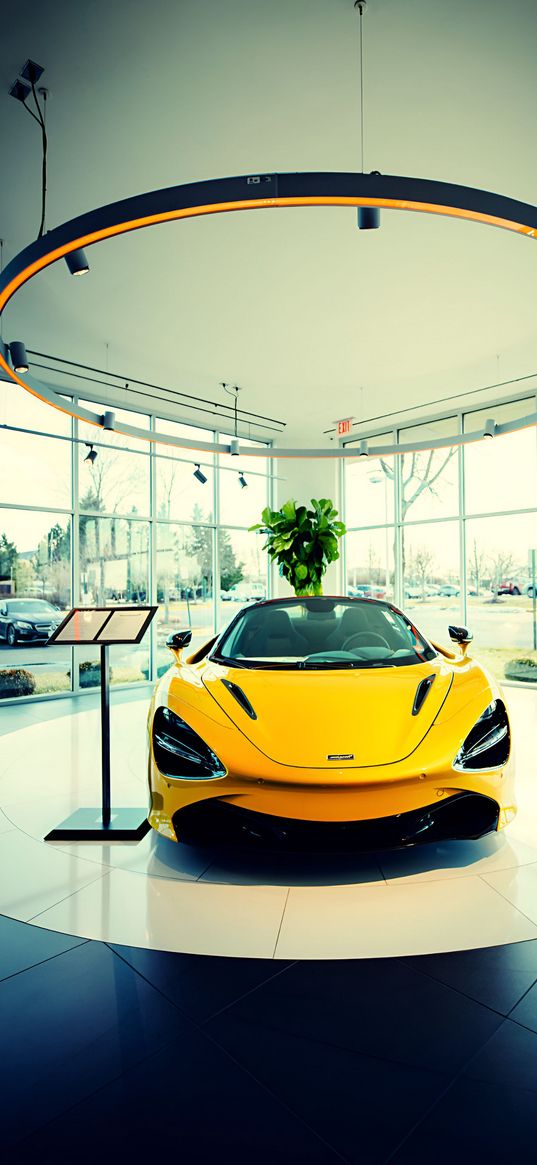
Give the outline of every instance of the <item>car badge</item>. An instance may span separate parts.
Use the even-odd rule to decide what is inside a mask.
[[[355,758],[354,754],[350,753],[340,753],[336,754],[327,754],[327,761],[333,761],[354,760]]]

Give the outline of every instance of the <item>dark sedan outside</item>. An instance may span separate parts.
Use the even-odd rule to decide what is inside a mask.
[[[14,647],[18,642],[31,642],[46,641],[63,619],[62,611],[43,599],[18,599],[0,599],[0,640],[5,640],[10,647]]]

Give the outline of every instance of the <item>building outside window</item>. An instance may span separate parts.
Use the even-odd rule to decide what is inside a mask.
[[[45,647],[48,630],[74,605],[158,604],[158,615],[141,645],[113,647],[110,652],[111,682],[119,686],[155,678],[169,668],[171,657],[164,643],[171,631],[190,626],[195,647],[213,636],[239,604],[268,594],[269,582],[267,556],[259,554],[259,539],[246,531],[270,499],[270,461],[242,457],[230,467],[214,456],[172,446],[146,444],[68,417],[9,383],[0,383],[0,423],[8,427],[1,432],[0,485],[0,699],[82,691],[100,684],[98,649]],[[114,407],[116,419],[185,438],[207,441],[220,440],[215,432]],[[81,399],[80,404],[99,411],[103,406]],[[97,458],[86,459],[94,441]],[[193,476],[198,464],[205,481]],[[248,485],[241,487],[239,472]]]

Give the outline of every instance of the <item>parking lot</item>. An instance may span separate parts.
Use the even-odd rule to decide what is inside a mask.
[[[474,636],[472,651],[486,663],[500,679],[504,677],[505,664],[516,657],[533,658],[533,603],[527,596],[500,596],[495,603],[488,593],[468,600],[468,624]],[[63,647],[48,647],[41,643],[10,646],[0,640],[0,669],[26,669],[36,679],[36,692],[70,690],[71,651]],[[213,635],[213,605],[211,599],[190,601],[178,600],[160,607],[155,624],[157,640],[157,667],[161,672],[171,659],[164,643],[168,635],[181,627],[192,627],[194,648]],[[404,610],[423,632],[437,642],[449,645],[448,624],[461,622],[460,599],[456,596],[446,597],[430,596],[422,600],[406,599]],[[128,683],[146,679],[148,672],[148,646],[142,644],[134,648],[119,646],[111,650],[112,683]],[[224,627],[240,608],[237,602],[219,602],[220,628]],[[97,658],[97,650],[77,649],[77,664]]]

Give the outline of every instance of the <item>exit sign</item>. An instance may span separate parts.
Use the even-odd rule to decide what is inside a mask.
[[[342,436],[346,435],[351,432],[353,423],[353,418],[346,418],[348,419],[339,420],[337,423],[337,435]]]

